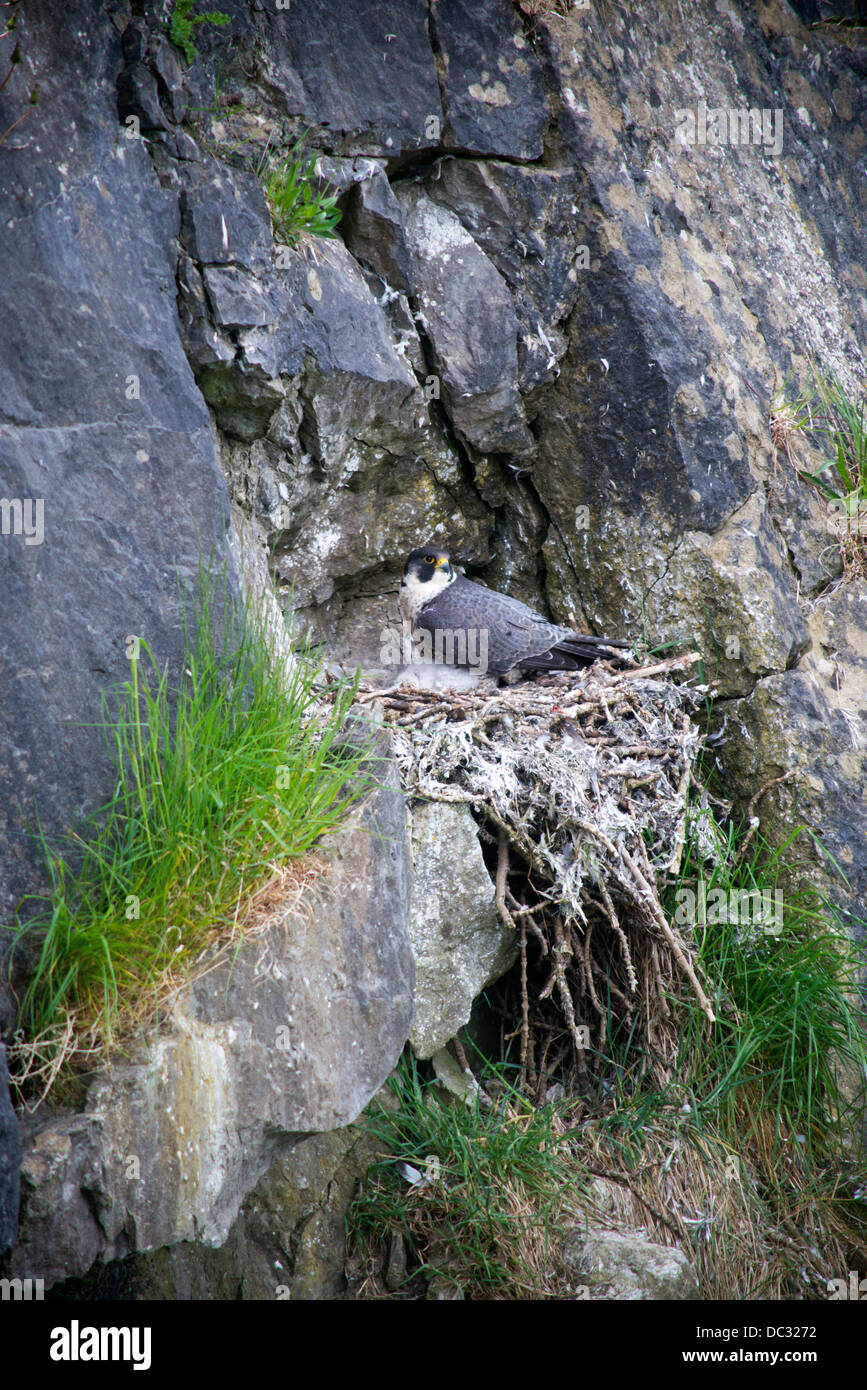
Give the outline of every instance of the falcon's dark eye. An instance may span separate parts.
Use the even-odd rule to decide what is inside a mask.
[[[436,564],[436,556],[424,556],[424,563],[432,564]]]

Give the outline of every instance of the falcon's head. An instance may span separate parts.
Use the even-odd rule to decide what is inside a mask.
[[[432,597],[450,583],[456,577],[447,552],[434,546],[428,546],[413,550],[408,558],[404,567],[402,586],[413,581],[427,586],[427,597]]]
[[[406,560],[401,585],[401,598],[406,601],[412,611],[426,604],[457,578],[457,574],[451,565],[448,553],[433,545],[414,549]]]

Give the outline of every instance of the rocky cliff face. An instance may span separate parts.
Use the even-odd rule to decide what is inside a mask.
[[[214,554],[243,583],[231,527],[271,562],[304,618],[343,663],[376,665],[405,553],[431,537],[493,585],[594,629],[698,646],[728,718],[719,764],[736,804],[788,771],[762,803],[767,829],[781,839],[803,820],[817,830],[850,879],[840,898],[853,909],[867,896],[865,725],[867,685],[863,584],[841,585],[826,512],[771,449],[767,402],[788,371],[802,375],[812,352],[851,386],[863,377],[867,298],[867,55],[862,30],[805,25],[784,0],[720,0],[687,29],[675,0],[628,10],[608,4],[515,7],[507,0],[315,0],[277,10],[222,0],[232,24],[197,29],[198,58],[188,69],[166,37],[167,6],[31,3],[20,13],[21,62],[0,96],[0,139],[40,84],[40,101],[0,145],[0,187],[7,258],[0,284],[0,493],[23,506],[3,512],[4,647],[0,665],[0,903],[5,920],[40,877],[27,827],[36,804],[47,832],[62,830],[106,796],[108,768],[92,721],[103,689],[126,676],[125,635],[144,634],[161,662],[180,656],[178,585],[193,581],[200,554]],[[254,164],[304,130],[344,210],[338,240],[277,246]],[[346,1123],[380,1083],[411,1026],[404,1002],[394,1005],[372,1057],[309,1055],[310,1066],[339,1072],[340,1104],[256,1122],[285,1136]],[[185,1240],[202,1215],[192,1198],[168,1226],[135,1223],[102,1169],[103,1212],[72,1264],[48,1239],[41,1257],[54,1274],[83,1272],[90,1257]],[[205,1238],[217,1243],[280,1144],[258,1142],[228,1200],[215,1200]],[[343,935],[376,954],[407,919],[396,889],[388,922],[370,911]],[[17,1174],[11,1120],[0,1198],[12,1240]],[[254,1011],[254,969],[230,1015],[242,1034]],[[698,139],[713,111],[727,112],[724,139]],[[25,528],[26,502],[43,503],[43,535]],[[400,1001],[408,990],[406,961],[395,947]],[[4,988],[2,1027],[11,1026],[13,1002]],[[802,6],[804,21],[826,18],[824,7]],[[366,989],[367,956],[349,991]],[[91,1190],[83,1167],[71,1185]]]
[[[168,1023],[126,1063],[110,1065],[92,1082],[81,1113],[52,1114],[43,1106],[25,1120],[21,1237],[12,1256],[12,1277],[42,1277],[49,1283],[86,1274],[94,1263],[186,1242],[223,1245],[245,1197],[269,1168],[305,1135],[339,1130],[354,1120],[397,1062],[412,1020],[414,965],[407,932],[408,882],[403,800],[391,769],[383,768],[382,785],[354,825],[347,826],[319,851],[319,868],[301,894],[289,894],[237,945],[210,960],[207,969],[173,1001]]]

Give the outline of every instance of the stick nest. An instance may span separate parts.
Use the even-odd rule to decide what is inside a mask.
[[[684,657],[636,670],[616,671],[600,662],[587,670],[504,688],[437,693],[401,687],[384,692],[361,686],[360,702],[379,701],[392,731],[404,789],[411,797],[468,805],[478,820],[502,921],[517,934],[521,979],[500,1009],[516,1025],[504,1038],[519,1036],[523,1085],[542,1100],[554,1073],[587,1090],[592,1072],[599,1074],[612,1032],[624,1029],[640,1041],[641,1065],[661,1083],[669,1078],[678,1038],[671,1002],[684,987],[691,990],[709,1022],[715,1017],[695,967],[693,946],[667,916],[659,894],[667,876],[676,875],[684,842],[687,795],[702,738],[689,716],[700,696],[669,678],[672,669],[691,665],[698,657]]]

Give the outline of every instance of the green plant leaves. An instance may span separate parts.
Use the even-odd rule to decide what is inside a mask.
[[[303,234],[331,238],[336,237],[336,228],[341,218],[341,212],[337,206],[338,194],[321,190],[314,180],[316,163],[315,153],[305,154],[306,135],[302,135],[295,143],[286,157],[259,171],[272,217],[275,239],[291,246],[295,245]]]
[[[183,51],[187,64],[192,65],[196,58],[195,27],[205,24],[224,26],[231,22],[231,16],[223,11],[215,10],[206,11],[199,14],[192,13],[195,0],[175,0],[169,21],[168,31],[170,40]]]

